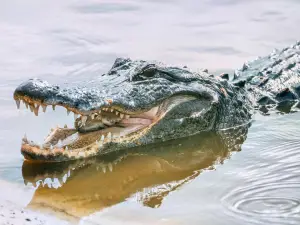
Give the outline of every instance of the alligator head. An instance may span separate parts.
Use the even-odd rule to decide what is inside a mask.
[[[21,102],[25,103],[26,107],[37,115],[41,107],[45,113],[47,106],[60,106],[65,107],[68,113],[74,112],[74,128],[59,127],[51,131],[43,144],[38,145],[24,137],[22,143],[21,151],[26,159],[40,161],[64,161],[104,154],[122,149],[189,136],[205,131],[231,127],[247,122],[250,118],[252,105],[243,89],[228,83],[226,79],[216,78],[206,72],[195,73],[183,68],[165,66],[161,64],[137,60],[124,59],[118,58],[109,72],[92,81],[73,87],[65,87],[53,85],[39,79],[31,79],[18,86],[14,93],[14,98],[19,108]]]

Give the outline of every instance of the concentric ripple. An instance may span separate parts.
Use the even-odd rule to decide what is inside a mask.
[[[300,224],[300,183],[296,182],[275,182],[273,183],[263,183],[265,184],[254,183],[244,187],[233,190],[223,197],[222,202],[227,209],[229,214],[240,217],[242,219],[256,223],[260,223],[272,222],[272,224]],[[294,194],[298,192],[298,196]]]

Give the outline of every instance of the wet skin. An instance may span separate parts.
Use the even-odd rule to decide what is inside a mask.
[[[117,59],[109,72],[98,77],[94,80],[75,87],[60,87],[38,79],[32,79],[23,83],[15,90],[14,97],[19,108],[21,101],[37,116],[41,107],[45,111],[48,106],[61,106],[67,109],[67,113],[73,112],[75,117],[74,128],[57,128],[51,131],[43,144],[38,144],[23,137],[21,152],[27,160],[42,162],[66,161],[92,157],[135,147],[168,141],[209,131],[217,132],[221,130],[239,126],[250,122],[255,108],[266,114],[273,110],[285,113],[292,111],[299,107],[300,87],[299,65],[300,67],[300,43],[281,50],[275,51],[269,55],[245,64],[242,68],[236,71],[231,82],[228,75],[214,76],[206,72],[193,72],[185,68],[173,67],[139,60]]]

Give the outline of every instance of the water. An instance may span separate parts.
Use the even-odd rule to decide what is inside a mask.
[[[52,126],[73,122],[62,109],[36,117],[25,109],[17,111],[12,96],[14,88],[21,82],[32,77],[41,77],[55,83],[80,82],[107,71],[116,57],[120,56],[160,61],[181,66],[186,65],[195,70],[205,68],[212,72],[231,71],[259,55],[268,54],[274,48],[280,48],[293,44],[300,36],[300,30],[296,28],[300,21],[300,2],[296,0],[240,0],[138,1],[26,1],[13,0],[0,2],[0,103],[1,107],[0,128],[0,181],[14,185],[14,190],[2,185],[1,195],[28,208],[52,214],[63,220],[83,224],[214,224],[300,224],[300,219],[299,136],[300,114],[262,116],[256,114],[240,151],[233,151],[222,144],[217,136],[211,135],[193,137],[156,146],[150,146],[131,152],[74,164],[37,167],[24,163],[20,153],[20,141],[25,132],[31,139],[42,139]]]

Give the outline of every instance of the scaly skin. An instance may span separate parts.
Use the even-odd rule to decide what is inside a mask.
[[[30,106],[31,110],[37,114],[40,104],[44,108],[48,105],[60,105],[75,113],[82,115],[80,119],[75,120],[75,129],[57,129],[50,134],[47,141],[40,147],[24,138],[21,151],[26,159],[38,161],[65,161],[105,154],[123,149],[185,137],[207,131],[217,131],[249,123],[254,109],[258,107],[261,111],[266,112],[273,108],[283,111],[289,111],[299,98],[300,94],[299,77],[299,55],[300,42],[281,51],[276,51],[264,58],[259,58],[237,70],[232,82],[228,81],[227,76],[214,77],[206,72],[195,73],[184,68],[172,67],[139,60],[133,61],[129,59],[117,59],[109,72],[98,77],[94,80],[77,86],[62,88],[37,79],[32,79],[22,84],[15,90],[14,98],[19,106],[21,99]]]

